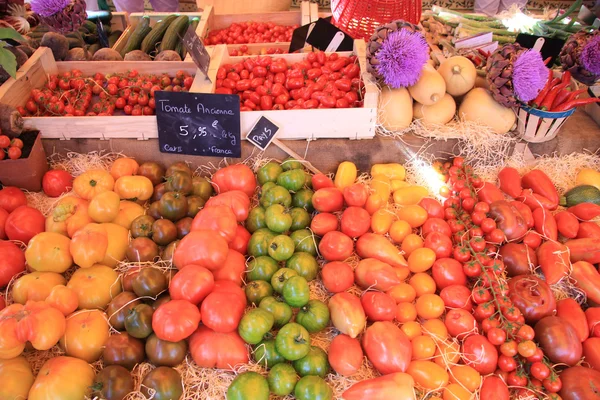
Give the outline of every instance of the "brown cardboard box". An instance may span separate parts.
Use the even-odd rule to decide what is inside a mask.
[[[24,143],[24,156],[27,157],[14,160],[6,159],[0,161],[0,182],[6,186],[13,186],[30,191],[40,191],[42,188],[42,180],[43,176],[48,170],[48,164],[45,152],[42,143],[40,131],[30,131],[23,133],[20,137]],[[30,145],[33,141],[33,146]],[[30,149],[29,153],[26,152]]]

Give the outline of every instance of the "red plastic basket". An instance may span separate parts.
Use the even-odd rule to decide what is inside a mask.
[[[368,41],[378,26],[400,19],[405,20],[414,24],[418,24],[420,20],[422,9],[422,0],[331,0],[331,7],[335,25],[349,34],[356,39],[364,39]]]

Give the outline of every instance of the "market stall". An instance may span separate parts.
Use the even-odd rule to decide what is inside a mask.
[[[600,272],[600,129],[596,81],[600,76],[600,32],[574,16],[582,3],[543,16],[516,12],[490,17],[437,7],[423,11],[419,3],[373,11],[341,1],[332,2],[333,16],[309,2],[289,11],[289,1],[257,1],[260,10],[229,14],[229,3],[199,2],[198,12],[86,15],[78,3],[23,6],[25,23],[8,19],[0,28],[0,60],[0,79],[0,328],[0,400],[13,399],[347,400],[596,399],[600,385]]]

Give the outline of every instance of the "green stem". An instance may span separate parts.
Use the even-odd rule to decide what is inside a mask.
[[[503,36],[507,36],[516,37],[518,33],[514,32],[511,32],[507,30],[490,28],[480,28],[471,26],[463,25],[462,22],[459,26],[460,29],[464,29],[471,32],[480,33],[486,33],[490,32],[496,35]]]
[[[581,6],[583,4],[583,0],[577,0],[561,15],[562,14],[557,14],[557,16],[553,19],[549,21],[548,21],[541,22],[545,24],[558,22],[566,18],[567,17],[576,10],[578,10]]]

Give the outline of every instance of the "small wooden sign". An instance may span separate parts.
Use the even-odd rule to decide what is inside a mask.
[[[273,123],[267,118],[263,116],[261,117],[248,134],[246,138],[247,140],[263,151],[265,151],[274,139],[279,129],[279,127]]]
[[[207,79],[209,79],[207,74],[209,67],[211,59],[203,43],[196,33],[194,27],[190,25],[183,38],[183,44],[186,48],[192,58],[194,62],[202,72],[203,72]]]

